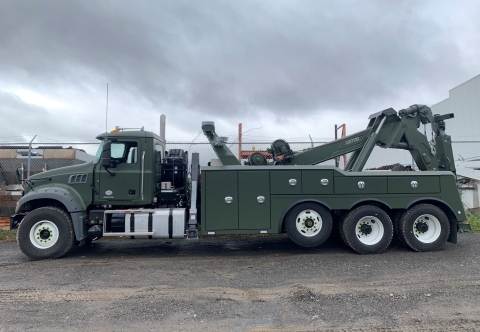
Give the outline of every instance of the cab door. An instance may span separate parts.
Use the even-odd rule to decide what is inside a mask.
[[[140,150],[141,145],[139,141],[134,139],[125,140],[119,139],[111,144],[111,159],[112,163],[115,167],[106,169],[98,165],[96,177],[96,188],[98,188],[98,199],[99,203],[116,205],[123,204],[133,204],[137,201],[141,201],[141,192],[142,152]]]

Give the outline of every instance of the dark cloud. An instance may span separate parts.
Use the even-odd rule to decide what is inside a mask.
[[[324,111],[348,112],[384,109],[408,98],[408,103],[435,103],[441,99],[424,101],[416,99],[421,96],[446,97],[448,89],[479,73],[467,62],[449,8],[459,4],[439,1],[199,1],[2,1],[0,17],[0,82],[5,88],[22,87],[41,93],[61,95],[63,89],[75,90],[80,104],[85,99],[98,101],[100,111],[106,81],[117,90],[118,114],[125,117],[142,111],[149,114],[155,110],[179,110],[182,114],[173,114],[174,120],[199,119],[186,127],[197,130],[199,121],[204,118],[237,119],[268,112],[278,119],[301,117]],[[466,12],[479,13],[479,4],[462,2]],[[0,107],[11,98],[1,94]],[[479,25],[472,18],[472,31],[478,31]],[[127,109],[125,105],[135,105],[135,109]]]

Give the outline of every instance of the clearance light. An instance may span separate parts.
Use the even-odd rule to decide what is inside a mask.
[[[120,131],[117,129],[113,129],[115,130],[111,130],[110,133],[116,133]]]

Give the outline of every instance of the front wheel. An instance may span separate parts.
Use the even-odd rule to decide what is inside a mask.
[[[319,204],[306,202],[298,205],[291,209],[286,216],[285,227],[288,235],[295,243],[303,247],[313,247],[318,246],[324,242],[330,235],[332,228],[332,217],[329,211]]]
[[[30,212],[22,221],[19,226],[17,234],[17,241],[22,252],[32,259],[37,260],[42,259],[59,258],[68,252],[72,247],[75,241],[73,226],[70,216],[64,211],[58,208],[50,207],[42,207]]]
[[[419,204],[407,210],[403,215],[399,222],[398,229],[398,235],[407,246],[416,251],[429,251],[436,250],[443,246],[447,241],[450,233],[450,226],[448,218],[443,211],[434,205],[426,204]]]
[[[348,213],[343,222],[341,228],[341,235],[344,242],[351,248],[358,253],[363,254],[377,254],[383,252],[389,245],[393,236],[393,224],[388,214],[382,209],[378,207],[370,205],[365,205],[357,208]]]

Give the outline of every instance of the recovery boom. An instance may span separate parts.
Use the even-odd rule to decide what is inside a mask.
[[[248,161],[245,165],[308,165],[317,164],[348,153],[352,153],[345,168],[348,171],[361,171],[365,165],[375,146],[383,148],[403,149],[409,151],[420,171],[434,171],[438,170],[455,172],[455,168],[450,136],[445,134],[445,120],[453,118],[453,113],[442,115],[433,115],[430,108],[424,105],[413,105],[408,108],[400,110],[398,113],[392,108],[387,109],[369,116],[369,121],[367,129],[308,150],[300,152],[293,152],[287,142],[283,140],[275,140],[268,151],[272,156],[273,160],[269,163]],[[223,165],[239,165],[240,163],[233,153],[229,150],[222,138],[217,136],[213,122],[204,122],[202,128]],[[428,141],[426,130],[423,134],[418,130],[421,125],[431,124],[432,141]]]

